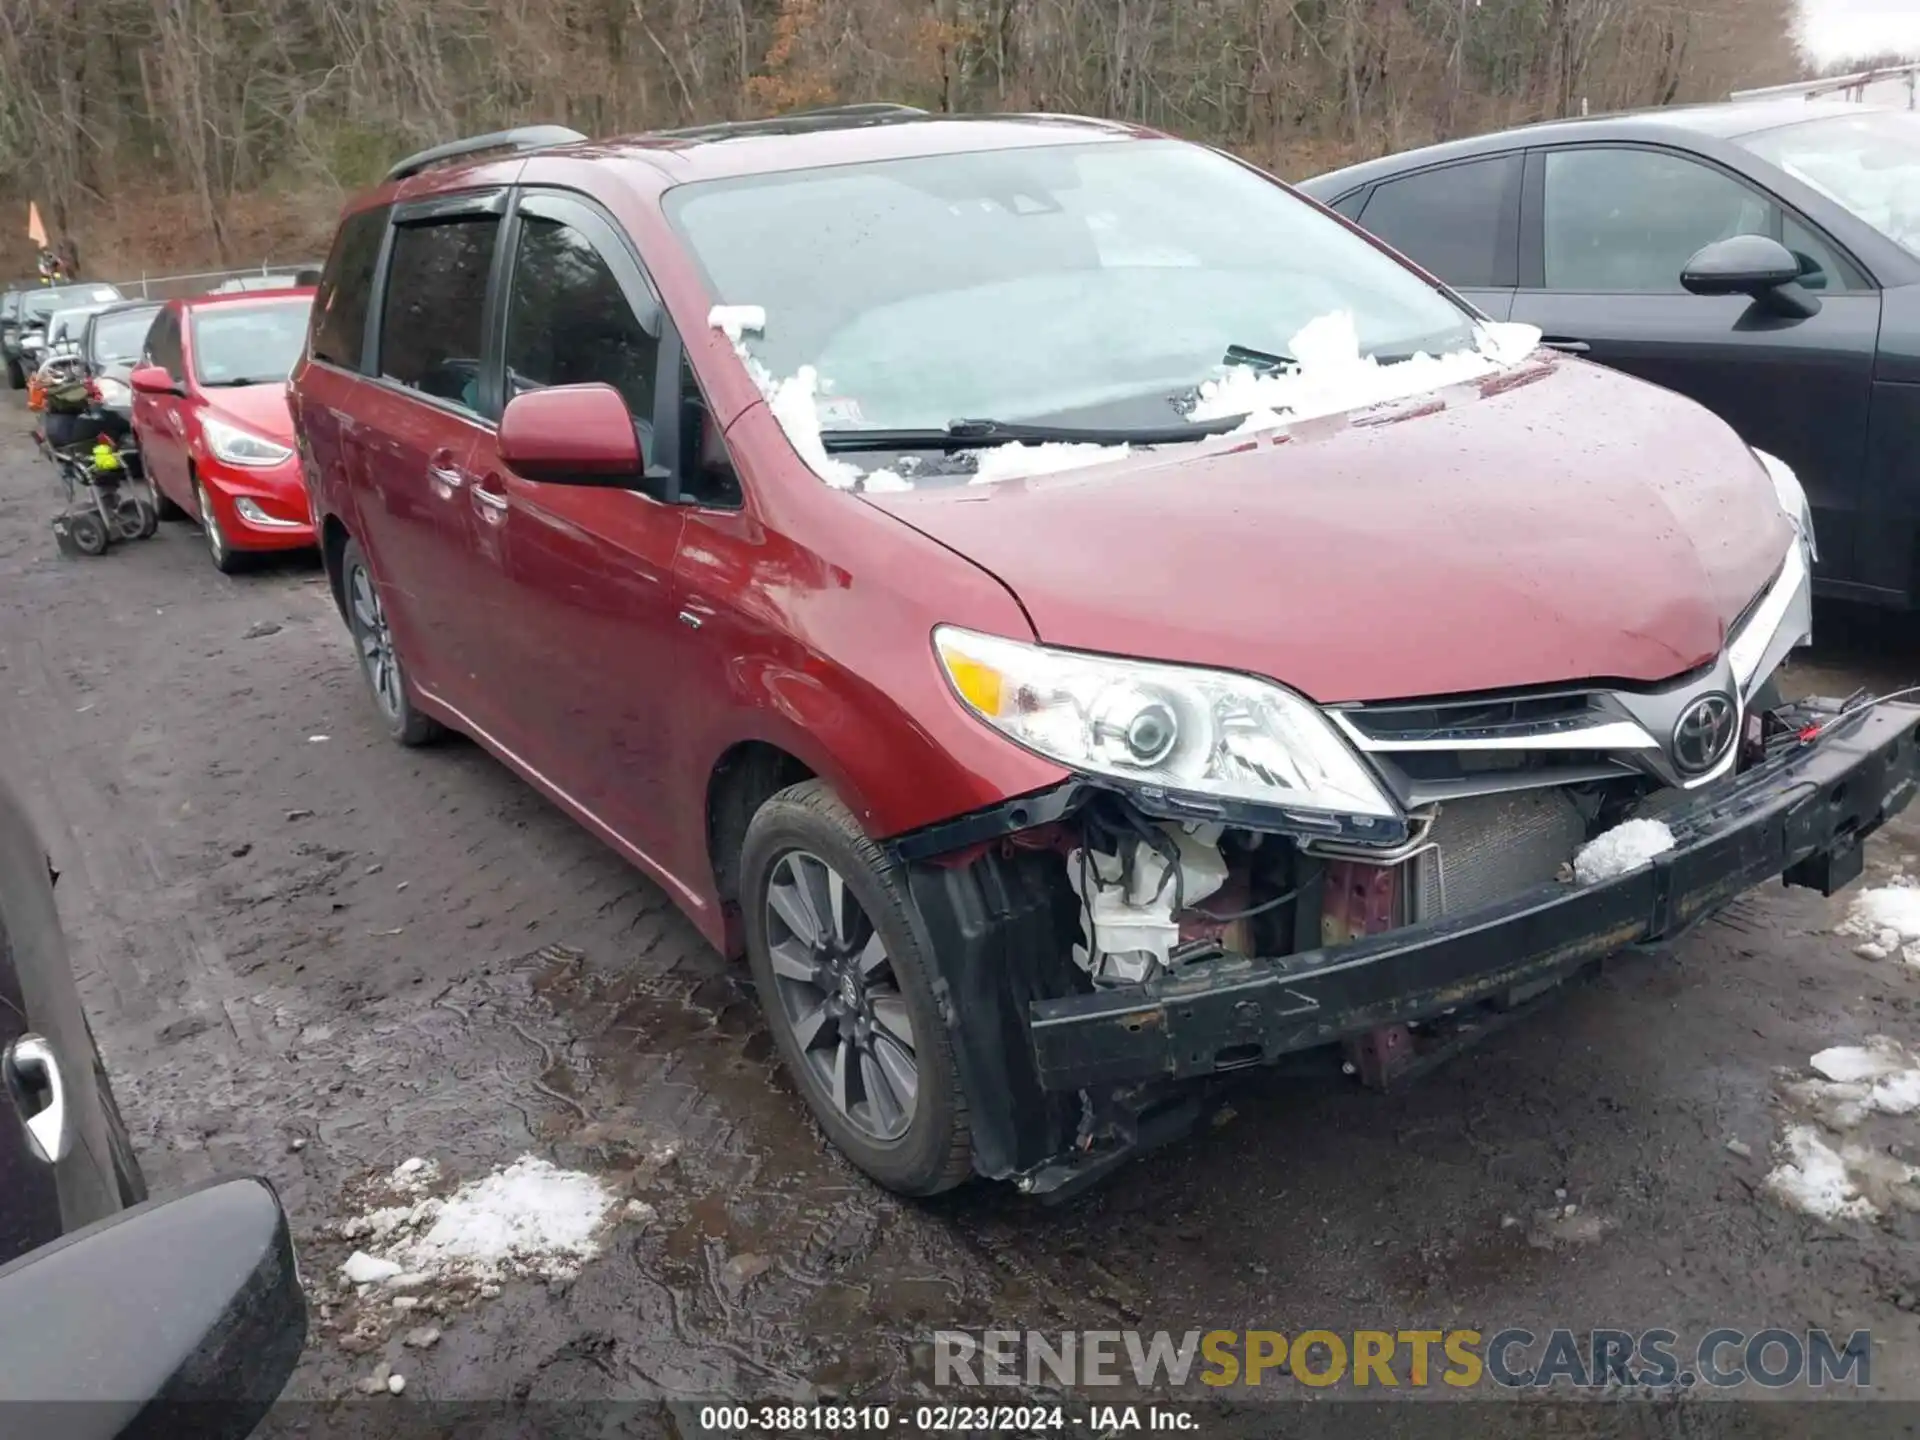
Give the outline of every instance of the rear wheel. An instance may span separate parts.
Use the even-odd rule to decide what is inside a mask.
[[[419,747],[443,736],[443,726],[414,707],[371,568],[356,540],[347,540],[341,556],[342,588],[346,598],[347,619],[364,674],[389,734],[402,745]]]
[[[923,951],[903,876],[824,784],[811,780],[779,792],[761,808],[749,825],[742,858],[743,902],[749,960],[758,996],[788,1072],[828,1136],[856,1165],[889,1189],[927,1196],[951,1188],[971,1174],[971,1140],[967,1109],[943,1018],[932,996],[930,960]]]
[[[20,361],[16,359],[8,359],[5,365],[8,387],[15,390],[25,389],[26,385],[26,376]]]

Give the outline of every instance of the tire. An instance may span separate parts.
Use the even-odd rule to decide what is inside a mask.
[[[363,674],[379,714],[390,736],[402,746],[415,747],[433,743],[445,734],[443,725],[415,708],[403,666],[394,647],[370,564],[356,541],[349,538],[341,554],[341,581],[347,621]]]
[[[234,575],[244,568],[245,560],[242,552],[234,550],[225,537],[202,482],[195,476],[194,487],[198,516],[214,568],[224,575]]]
[[[24,370],[19,360],[10,358],[5,363],[6,375],[9,388],[15,390],[21,390],[26,388],[27,380]]]
[[[971,1177],[972,1147],[968,1111],[944,1020],[932,994],[931,970],[904,877],[823,782],[809,781],[782,790],[762,806],[749,824],[742,855],[742,890],[748,957],[760,1003],[787,1071],[827,1135],[850,1160],[880,1184],[901,1194],[930,1197]],[[832,912],[834,877],[840,882],[839,931],[831,938],[803,933],[811,916]],[[910,1093],[903,1066],[912,1071]]]
[[[108,547],[109,538],[106,526],[96,512],[84,511],[73,514],[69,520],[69,536],[73,545],[81,554],[92,557],[103,555]]]
[[[121,494],[112,511],[116,527],[120,533],[119,538],[128,541],[149,538],[158,528],[158,514],[142,495],[129,491]]]
[[[148,1189],[112,1087],[101,1060],[96,1046],[94,1054],[94,1069],[97,1090],[106,1119],[111,1165],[122,1206],[129,1207],[144,1202],[148,1197]]]

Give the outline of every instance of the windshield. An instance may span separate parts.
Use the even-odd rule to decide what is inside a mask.
[[[91,343],[91,358],[94,364],[134,363],[140,357],[147,334],[160,307],[155,307],[121,311],[101,316],[95,323]]]
[[[1749,135],[1740,140],[1741,145],[1830,197],[1848,211],[1920,257],[1920,114],[1863,110],[1857,115],[1824,118]]]
[[[936,429],[958,418],[1149,427],[1179,423],[1197,387],[1220,372],[1231,346],[1277,364],[1310,321],[1339,312],[1350,314],[1362,353],[1386,361],[1471,347],[1474,322],[1456,303],[1340,224],[1234,160],[1178,141],[1094,143],[920,157],[695,183],[669,191],[665,206],[721,304],[765,309],[765,329],[751,340],[752,357],[778,378],[815,366],[824,394],[815,402],[825,428]]]
[[[286,382],[304,344],[311,305],[309,297],[288,300],[245,304],[221,304],[192,312],[193,363],[196,378],[204,386],[231,386]]]

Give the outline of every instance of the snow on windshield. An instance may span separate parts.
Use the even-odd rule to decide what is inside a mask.
[[[1353,315],[1345,310],[1315,317],[1291,338],[1291,362],[1276,369],[1229,365],[1199,386],[1186,419],[1198,423],[1245,416],[1234,435],[1270,430],[1300,421],[1351,411],[1480,380],[1525,360],[1537,348],[1542,333],[1535,326],[1489,321],[1475,327],[1473,346],[1435,356],[1424,353],[1386,362],[1363,352]],[[788,377],[775,377],[753,353],[748,337],[764,334],[769,320],[764,306],[716,304],[709,313],[709,325],[727,337],[796,452],[822,479],[836,488],[878,493],[913,489],[906,464],[870,469],[828,453],[822,425],[844,421],[834,404],[832,383],[807,364]],[[1135,451],[1129,444],[1014,443],[975,448],[971,483],[978,484],[1064,471],[1122,459]],[[1196,433],[1196,443],[1215,437]]]

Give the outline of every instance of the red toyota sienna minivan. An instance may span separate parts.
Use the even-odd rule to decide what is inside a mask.
[[[1919,710],[1873,700],[1781,702],[1773,674],[1810,632],[1811,522],[1793,473],[1675,394],[1537,347],[1537,332],[1493,322],[1346,222],[1231,157],[1127,126],[1060,117],[956,118],[870,105],[597,143],[549,126],[460,141],[405,161],[343,216],[292,390],[301,459],[333,589],[385,725],[405,745],[455,727],[488,749],[667,889],[719,948],[746,956],[781,1057],[826,1134],[877,1181],[923,1195],[978,1173],[1059,1195],[1194,1123],[1233,1071],[1311,1053],[1384,1086],[1621,946],[1673,935],[1769,879],[1833,890],[1859,873],[1863,838],[1912,797]]]

